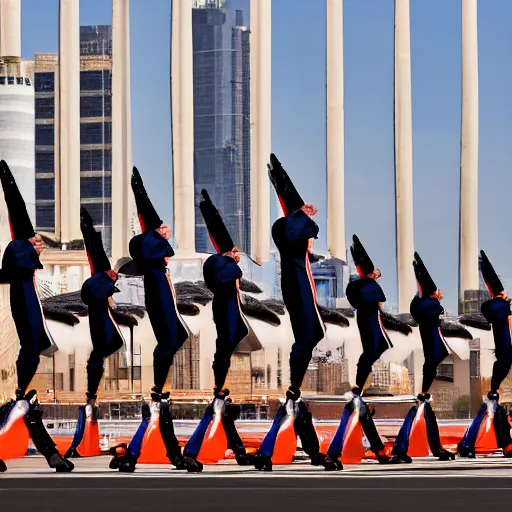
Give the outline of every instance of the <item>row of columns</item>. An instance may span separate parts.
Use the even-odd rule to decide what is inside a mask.
[[[195,253],[194,190],[192,0],[172,1],[171,101],[172,105],[175,237],[180,255]],[[251,28],[251,185],[252,257],[259,262],[268,261],[270,250],[270,193],[266,165],[271,148],[271,0],[252,0],[250,6]],[[406,312],[416,286],[410,263],[414,249],[412,171],[412,127],[409,0],[395,0],[395,158],[397,263],[400,312]],[[56,177],[56,197],[60,197],[61,212],[58,218],[62,243],[79,237],[80,151],[79,127],[80,107],[79,0],[60,0],[59,19],[59,94],[58,121],[60,136],[60,176]],[[460,293],[461,299],[465,290],[478,289],[478,91],[477,0],[462,0],[462,109],[460,207]],[[133,205],[129,183],[132,162],[131,147],[129,0],[113,0],[113,138],[112,205],[113,259],[126,255]],[[343,0],[326,0],[326,21],[327,205],[328,247],[332,257],[346,260],[344,207],[343,8]],[[0,0],[0,55],[21,56],[21,0]]]
[[[56,230],[62,244],[81,237],[80,224],[80,41],[79,0],[59,0],[59,101],[58,116],[60,168],[59,176],[55,176],[57,216]],[[129,0],[112,0],[112,31],[113,37],[112,64],[112,258],[114,262],[128,254],[128,246],[131,229],[130,223],[135,208],[130,186],[132,162],[130,70],[130,31]]]
[[[59,163],[56,167],[55,188],[56,235],[62,244],[81,238],[80,223],[80,39],[79,0],[59,0],[59,72],[55,79],[55,152]],[[130,50],[129,27],[129,0],[112,0],[113,14],[113,46],[112,159],[112,254],[114,261],[127,254],[131,226],[129,222],[133,214],[134,204],[130,188],[131,160]],[[21,0],[0,0],[0,56],[12,56],[21,57]]]

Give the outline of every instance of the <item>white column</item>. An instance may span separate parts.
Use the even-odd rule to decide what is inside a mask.
[[[414,252],[413,194],[412,147],[412,113],[411,80],[410,27],[409,0],[395,0],[395,104],[394,109],[395,131],[395,170],[396,192],[396,242],[398,289],[398,305],[400,313],[409,312],[410,302],[417,290],[412,263]]]
[[[80,223],[80,57],[79,34],[79,0],[60,0],[59,9],[59,77],[60,153],[60,203],[61,207],[60,224],[60,238],[62,243],[81,238]]]
[[[478,253],[478,178],[479,110],[477,17],[477,0],[462,0],[462,109],[461,132],[460,183],[460,217],[459,262],[460,279],[459,284],[459,297],[462,302],[465,290],[477,290],[479,286]]]
[[[327,164],[327,244],[331,257],[346,261],[345,223],[344,208],[344,64],[343,41],[343,0],[327,0],[326,5],[326,142]]]
[[[129,0],[113,0],[112,23],[112,154],[112,259],[114,263],[122,257],[128,256],[128,246],[131,233],[131,221],[134,209],[134,200],[131,188],[132,158],[131,123],[130,54],[130,21]]]
[[[193,53],[192,30],[192,0],[172,1],[172,3],[171,50],[171,99],[172,121],[173,173],[174,203],[174,229],[178,255],[184,257],[195,253],[195,213],[194,170],[194,109],[193,86]]]
[[[250,91],[251,143],[251,253],[253,260],[263,263],[269,260],[270,256],[270,184],[267,167],[271,151],[271,0],[250,0],[250,72],[251,76]]]
[[[0,56],[6,56],[21,57],[21,0],[0,0]]]

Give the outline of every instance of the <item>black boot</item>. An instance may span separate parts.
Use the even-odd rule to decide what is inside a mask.
[[[467,458],[472,459],[476,458],[476,453],[474,448],[468,449],[460,445],[459,443],[457,451],[459,456],[463,458]]]
[[[343,465],[341,461],[339,459],[330,457],[328,454],[324,459],[322,463],[322,464],[326,471],[338,471],[343,470]]]
[[[455,454],[452,454],[454,453],[447,451],[449,450],[442,449],[439,454],[439,456],[438,460],[440,461],[444,461],[455,460]]]
[[[0,460],[0,473],[7,471],[7,467],[5,463],[1,458]]]
[[[42,419],[42,410],[37,400],[36,391],[32,389],[24,398],[29,402],[30,407],[24,419],[31,438],[36,448],[46,459],[50,468],[54,469],[58,472],[71,472],[74,468],[74,464],[60,455],[56,449],[56,446],[44,425]]]
[[[411,457],[406,454],[403,454],[399,455],[392,455],[392,456],[389,460],[390,465],[391,464],[408,464],[412,463],[412,461]]]
[[[72,472],[74,468],[74,464],[70,461],[62,457],[59,453],[55,453],[47,458],[47,461],[50,468],[55,469],[57,473],[67,473]]]
[[[190,473],[199,473],[203,471],[203,464],[197,460],[193,458],[188,456],[184,456],[184,461],[185,469]]]
[[[271,457],[266,456],[260,453],[256,453],[254,457],[254,465],[255,469],[262,471],[272,471],[272,464]]]
[[[113,455],[113,459],[109,462],[109,468],[114,470],[118,470],[121,472],[134,473],[136,465],[136,460],[130,452],[129,454],[126,444],[121,444],[111,449],[109,453]]]

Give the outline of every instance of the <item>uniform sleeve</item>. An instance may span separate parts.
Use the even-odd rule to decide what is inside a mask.
[[[224,286],[233,282],[241,278],[243,274],[240,268],[233,258],[221,255],[211,255],[206,261],[203,267],[203,272],[205,283],[210,290],[214,293],[216,292],[219,286]]]
[[[444,313],[444,310],[440,303],[437,299],[431,298],[423,298],[415,297],[411,303],[410,311],[412,316],[417,323],[437,318]]]
[[[99,272],[85,281],[81,290],[81,297],[83,302],[87,305],[102,300],[106,300],[113,295],[116,290],[114,281],[104,272]]]
[[[502,298],[498,297],[487,301],[482,304],[481,308],[481,312],[488,322],[492,323],[499,320],[503,320],[507,318],[511,313],[510,307],[510,303]]]
[[[130,252],[131,256],[136,262],[143,263],[160,262],[165,258],[174,256],[174,252],[167,240],[153,230],[137,236],[132,239],[130,243]]]
[[[307,240],[311,238],[317,238],[319,231],[318,225],[309,217],[303,212],[300,210],[286,217],[286,227],[285,225],[286,240],[289,242],[300,240]]]
[[[378,283],[373,279],[367,278],[352,281],[347,285],[346,294],[347,298],[352,307],[357,308],[374,305],[377,307],[380,302],[385,302],[386,298],[382,289]]]
[[[39,260],[39,256],[31,243],[27,240],[14,240],[8,244],[5,250],[2,261],[2,267],[6,272],[13,271],[29,271],[43,268]]]

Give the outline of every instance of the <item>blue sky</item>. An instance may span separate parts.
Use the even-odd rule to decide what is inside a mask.
[[[457,302],[459,155],[460,148],[461,0],[411,0],[415,245],[437,283],[444,292],[447,309],[455,310]],[[394,221],[393,114],[393,0],[344,0],[346,197],[345,201],[347,236],[358,234],[374,261],[383,271],[382,284],[390,303],[397,300]],[[273,0],[272,146],[306,200],[319,206],[318,221],[322,231],[316,249],[325,251],[325,6],[322,0]],[[508,0],[479,1],[480,126],[479,187],[479,241],[510,290],[512,286],[512,273],[509,269],[509,253],[512,247],[512,234],[508,228],[510,195],[512,190],[512,31],[512,2]],[[167,0],[131,0],[131,19],[133,154],[134,162],[149,177],[148,188],[159,210],[170,221],[172,210],[172,181],[169,68],[171,2]],[[22,0],[23,58],[31,58],[34,52],[58,51],[58,0]],[[80,24],[111,24],[111,2],[107,0],[81,0]],[[248,0],[232,0],[232,6],[247,9]]]

